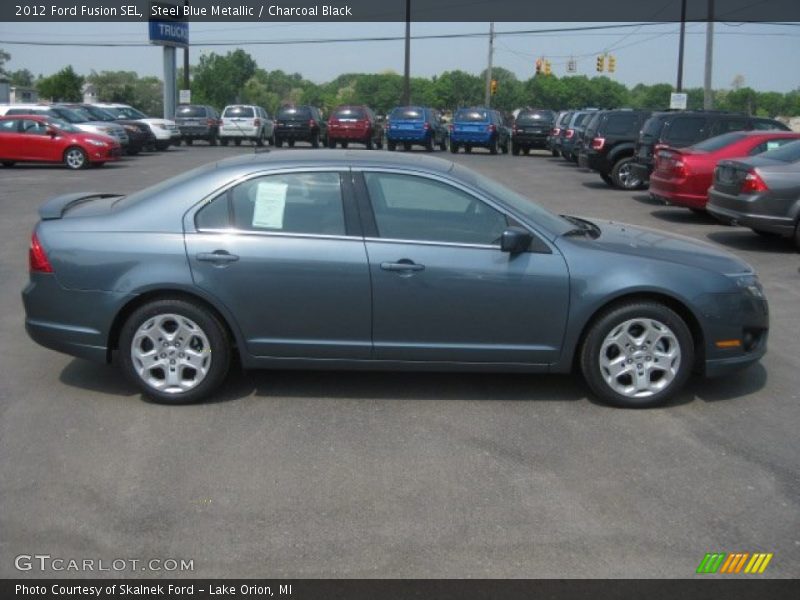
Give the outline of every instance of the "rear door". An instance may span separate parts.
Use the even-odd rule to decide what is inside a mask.
[[[344,359],[368,359],[371,354],[371,297],[367,257],[356,214],[345,201],[344,184],[349,190],[349,174],[331,170],[295,170],[251,177],[227,189],[186,219],[186,246],[194,282],[225,305],[234,316],[244,337],[248,353],[258,357]]]
[[[22,160],[23,156],[23,150],[21,146],[22,139],[19,131],[21,119],[9,119],[0,121],[0,158],[10,160]]]
[[[46,123],[36,120],[23,118],[21,121],[20,133],[21,133],[19,140],[23,155],[29,160],[35,161],[58,162],[62,161],[62,151],[64,134],[60,133],[55,136],[49,135]]]
[[[562,255],[555,253],[525,252],[514,255],[500,251],[499,237],[512,220],[500,210],[464,188],[430,176],[396,171],[367,170],[363,172],[362,194],[368,195],[376,230],[366,238],[373,292],[373,338],[375,359],[411,361],[547,364],[557,360],[566,322],[568,302],[568,275]]]

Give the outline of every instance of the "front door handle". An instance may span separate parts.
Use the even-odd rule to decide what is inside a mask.
[[[421,271],[425,269],[424,265],[415,263],[408,259],[402,259],[397,262],[382,262],[380,266],[382,270],[388,271],[399,272]]]
[[[217,263],[227,263],[234,262],[239,260],[239,256],[230,253],[224,250],[218,250],[208,253],[198,253],[195,258],[199,261]]]

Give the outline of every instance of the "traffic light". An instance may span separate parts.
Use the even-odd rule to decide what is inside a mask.
[[[496,94],[498,86],[498,83],[496,79],[492,79],[490,83],[490,91],[492,95]]]
[[[601,73],[604,69],[604,55],[598,55],[596,61],[596,71]]]
[[[545,60],[544,63],[544,74],[548,76],[551,75],[551,64],[549,60]]]
[[[535,70],[536,74],[540,74],[542,72],[543,62],[541,58],[540,58],[536,60],[535,65]]]
[[[611,55],[609,56],[608,57],[608,72],[612,72],[611,73],[615,72],[616,65],[616,61],[615,56]]]

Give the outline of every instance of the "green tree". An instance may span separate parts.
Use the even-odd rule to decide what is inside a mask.
[[[257,68],[255,60],[241,48],[223,55],[213,53],[201,55],[198,65],[195,67],[192,88],[193,101],[198,103],[209,104],[220,108],[229,103],[242,101],[246,83],[255,75]]]
[[[7,73],[5,69],[5,65],[11,58],[11,54],[6,51],[0,49],[0,76],[7,76]]]
[[[447,108],[454,109],[459,107],[480,104],[483,100],[483,82],[479,77],[459,70],[445,72],[440,75],[434,84],[434,92],[435,106],[442,109]]]
[[[82,100],[82,86],[84,82],[84,77],[77,75],[70,64],[69,65],[51,76],[40,79],[36,84],[37,90],[40,96],[51,99],[55,101],[62,101],[77,102]]]
[[[116,102],[129,104],[149,115],[158,116],[163,114],[163,84],[160,79],[152,76],[140,78],[136,72],[130,71],[104,71],[99,73],[92,71],[86,80],[95,86],[99,100],[106,102]]]
[[[33,73],[27,69],[19,69],[21,70],[9,71],[8,76],[11,85],[16,86],[29,88],[34,86],[35,81]]]

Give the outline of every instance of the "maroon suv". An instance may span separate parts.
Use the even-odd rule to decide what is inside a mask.
[[[344,105],[336,108],[331,114],[328,121],[328,148],[335,148],[338,141],[344,149],[351,142],[364,144],[368,150],[376,147],[380,150],[383,146],[383,126],[378,122],[374,113],[369,107],[362,105]]]

